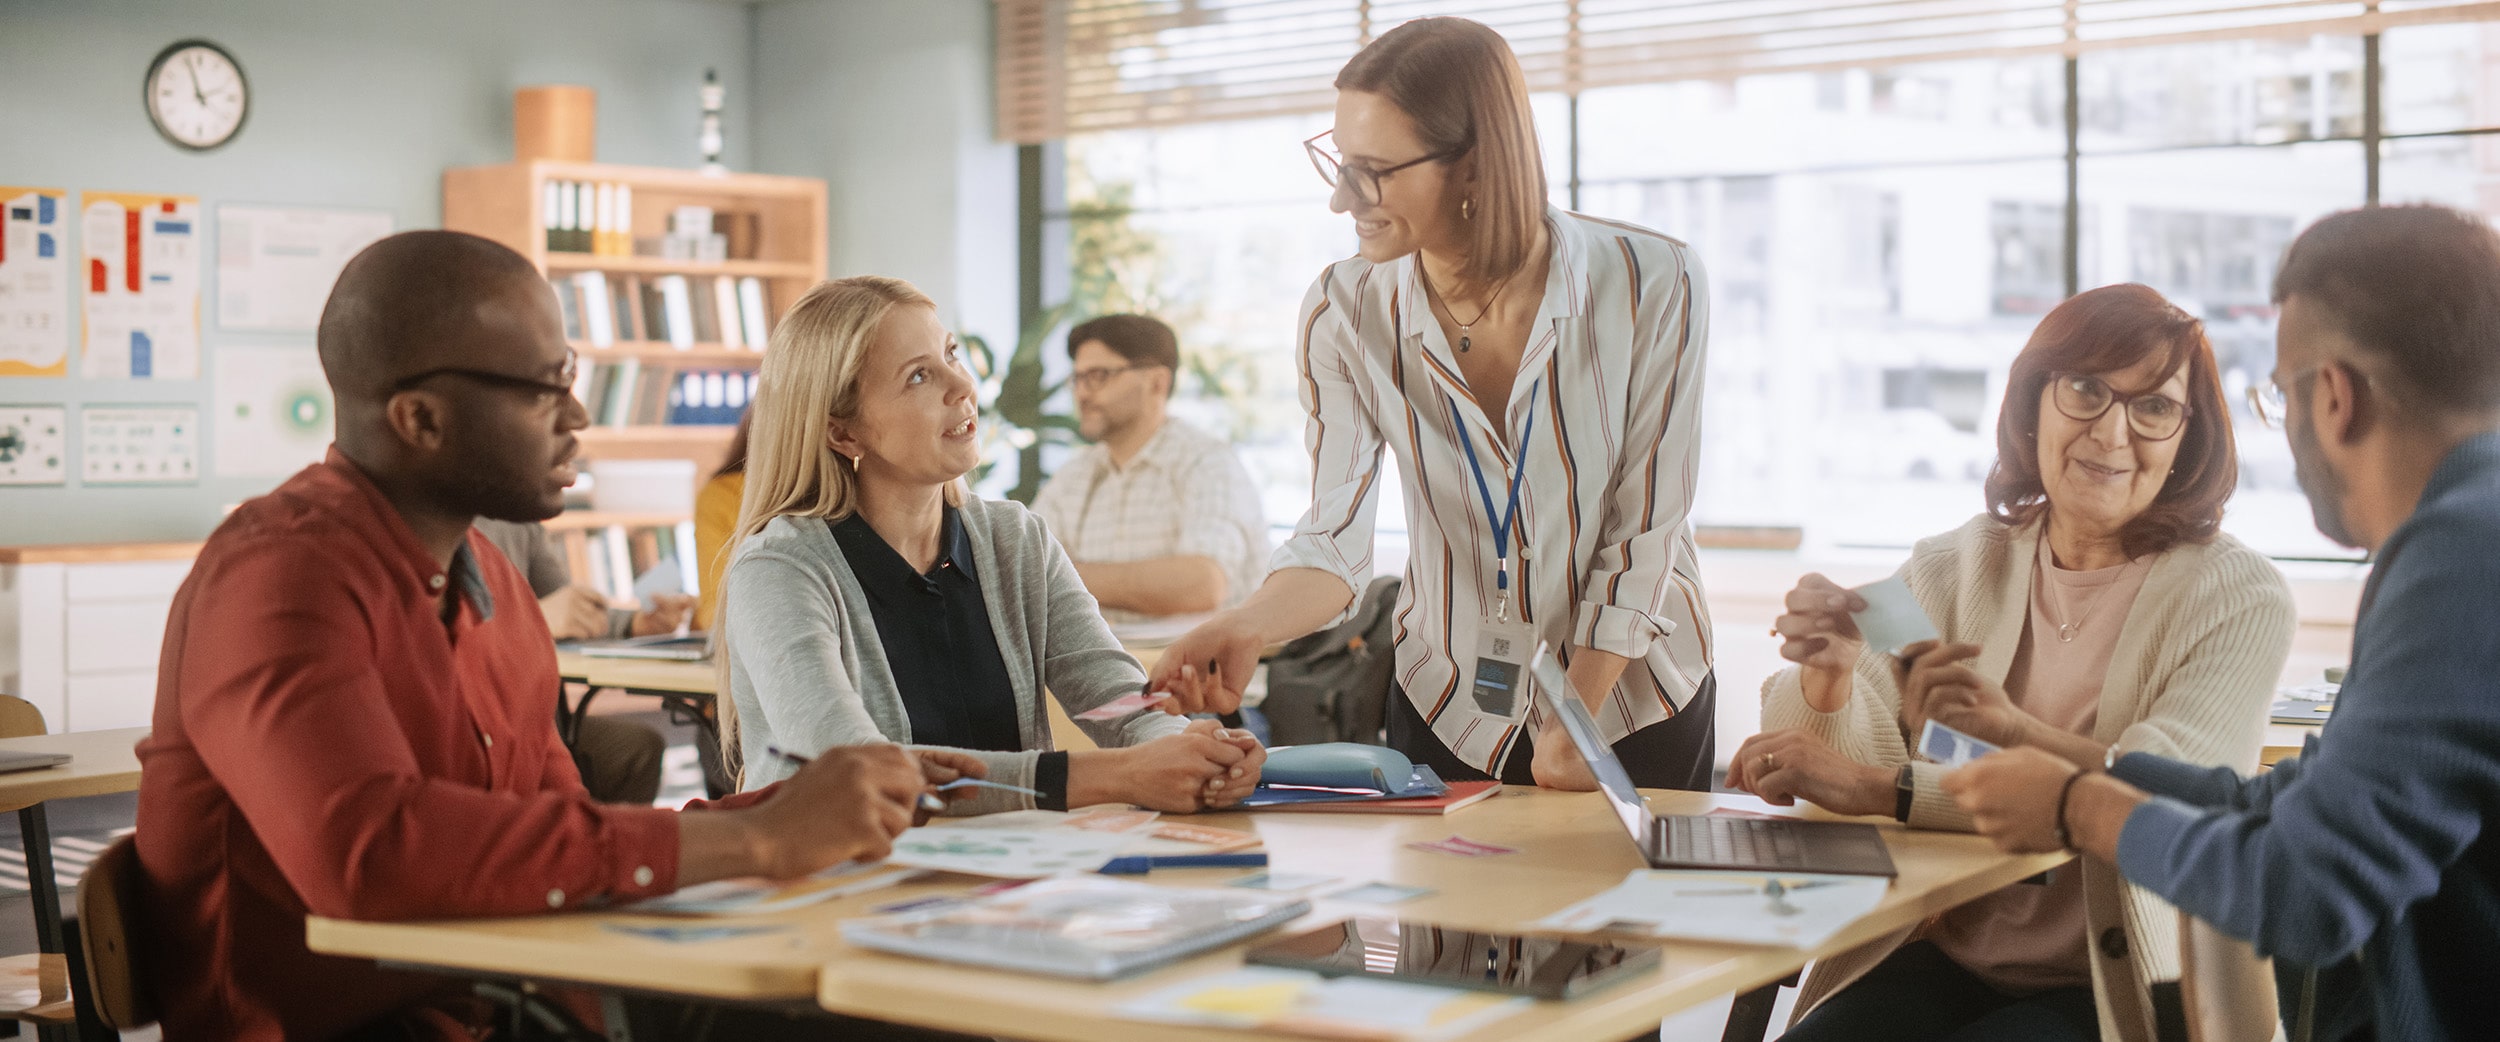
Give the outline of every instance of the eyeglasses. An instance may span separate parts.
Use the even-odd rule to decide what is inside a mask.
[[[2282,430],[2288,425],[2288,391],[2280,377],[2269,377],[2265,381],[2251,385],[2246,392],[2250,406],[2262,424],[2271,429]],[[2296,384],[2304,381],[2323,366],[2309,366],[2290,375],[2291,381]]]
[[[2085,423],[2096,421],[2114,405],[2124,405],[2129,427],[2139,437],[2149,441],[2164,441],[2179,433],[2190,410],[2189,405],[2159,394],[2120,395],[2100,378],[2087,374],[2060,373],[2053,376],[2053,401],[2058,411],[2071,419]]]
[[[1467,148],[1457,148],[1434,153],[1392,166],[1375,169],[1359,163],[1344,163],[1318,143],[1334,134],[1331,129],[1304,141],[1306,152],[1318,173],[1331,188],[1349,188],[1362,205],[1378,205],[1381,200],[1381,180],[1397,172],[1426,163],[1454,159],[1466,153]]]
[[[456,376],[490,386],[532,394],[531,405],[543,409],[552,407],[571,396],[579,365],[578,353],[569,349],[557,372],[557,382],[463,367],[443,367],[424,371],[395,381],[389,389],[394,394],[411,389],[424,382],[439,376]]]
[[[1140,369],[1160,368],[1150,364],[1133,364],[1126,366],[1078,370],[1071,374],[1070,383],[1078,391],[1090,394],[1098,391],[1116,376]]]

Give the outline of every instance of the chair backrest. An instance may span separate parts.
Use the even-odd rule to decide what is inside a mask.
[[[144,968],[138,947],[139,869],[132,837],[126,835],[113,841],[88,867],[78,888],[78,922],[86,980],[96,1012],[107,1025],[119,1030],[132,1030],[157,1021],[159,1013],[146,991]]]
[[[47,727],[40,709],[23,698],[7,695],[0,695],[0,738],[28,737],[47,733]]]
[[[2258,957],[2246,942],[2233,938],[2182,911],[2180,932],[2182,980],[2181,995],[2190,1042],[2267,1042],[2276,1037],[2278,1010],[2270,961]]]

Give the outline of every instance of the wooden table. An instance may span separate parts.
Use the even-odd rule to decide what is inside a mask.
[[[71,762],[56,767],[0,774],[0,807],[17,807],[40,953],[66,952],[59,895],[44,804],[48,800],[135,791],[141,774],[133,746],[150,732],[145,727],[50,734],[0,740],[0,752],[68,753]]]
[[[2321,731],[2323,725],[2292,723],[2269,722],[2260,756],[2260,765],[2270,767],[2284,759],[2299,755],[2306,738],[2317,734]]]
[[[673,944],[608,931],[603,923],[685,922],[619,912],[590,912],[501,920],[371,923],[312,918],[307,929],[311,950],[473,977],[558,981],[703,998],[819,1005],[834,1012],[975,1033],[1044,1040],[1194,1039],[1240,1041],[1258,1033],[1116,1020],[1109,1011],[1119,1003],[1189,978],[1240,966],[1242,945],[1109,984],[1078,983],[922,961],[850,948],[839,937],[840,921],[891,901],[967,890],[979,880],[943,875],[790,913],[733,920],[777,927],[768,933],[702,943]],[[1193,820],[1260,832],[1275,870],[1428,887],[1435,893],[1394,907],[1402,917],[1485,930],[1512,930],[1619,882],[1642,862],[1598,794],[1512,789],[1500,797],[1448,817],[1213,813]],[[1654,1029],[1660,1019],[1704,1001],[1782,981],[1817,956],[1837,953],[2058,865],[2064,855],[2009,857],[1974,835],[1909,831],[1885,821],[1900,877],[1879,910],[1811,951],[1670,942],[1659,973],[1568,1003],[1543,1003],[1467,1037],[1488,1040],[1608,1040]],[[1452,835],[1522,848],[1518,854],[1466,860],[1406,849],[1405,844]],[[1768,810],[1751,797],[1662,791],[1650,793],[1653,809],[1689,813],[1717,806]],[[1249,870],[1161,872],[1147,878],[1161,885],[1213,885]],[[1321,901],[1302,927],[1381,908]]]

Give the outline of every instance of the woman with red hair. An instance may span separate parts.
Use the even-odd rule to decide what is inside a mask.
[[[1945,767],[1914,758],[1910,744],[1930,719],[2003,747],[2032,745],[2082,765],[2134,750],[2246,771],[2253,768],[2273,687],[2289,649],[2295,619],[2287,583],[2269,561],[2218,530],[2238,469],[2229,415],[2202,323],[2141,284],[2083,292],[2048,314],[2012,365],[1997,431],[1999,457],[1985,486],[1989,509],[1953,532],[1923,540],[1898,573],[1944,638],[1889,654],[1867,647],[1850,614],[1867,603],[1818,574],[1803,577],[1775,627],[1791,665],[1764,685],[1764,732],[1744,742],[1730,764],[1729,783],[1778,804],[1803,799],[1842,814],[1890,814],[1912,827],[1970,831],[1970,821],[1937,786]],[[2177,912],[2154,897],[2128,889],[2111,866],[2082,858],[2041,885],[2017,884],[1817,966],[1805,983],[1791,1040],[2140,1039],[2177,1015]]]

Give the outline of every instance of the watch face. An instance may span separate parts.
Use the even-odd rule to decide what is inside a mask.
[[[171,142],[194,151],[216,148],[231,139],[243,125],[248,110],[248,87],[239,64],[224,50],[211,43],[194,40],[174,44],[160,54],[150,69],[144,85],[147,110],[156,128]]]

